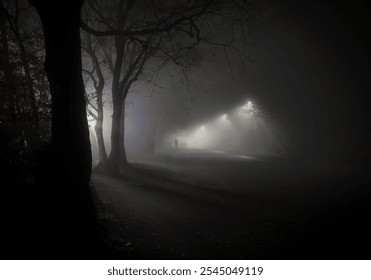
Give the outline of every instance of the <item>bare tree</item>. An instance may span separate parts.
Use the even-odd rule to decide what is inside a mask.
[[[3,106],[1,106],[3,123],[7,123],[8,128],[6,133],[9,137],[9,145],[8,150],[13,150],[23,157],[22,161],[29,161],[31,156],[40,145],[40,142],[48,139],[48,125],[50,113],[49,104],[49,92],[47,86],[46,76],[43,68],[42,55],[44,47],[40,22],[34,19],[36,15],[29,3],[21,0],[0,0],[0,15],[1,43],[0,41],[1,54],[0,73],[4,73],[0,78],[4,93],[6,93],[6,99],[3,95]]]
[[[223,47],[232,45],[228,36],[222,43],[213,40],[208,36],[209,26],[215,17],[243,25],[247,19],[250,20],[250,13],[244,13],[251,10],[252,1],[245,1],[241,4],[237,1],[227,5],[221,1],[210,0],[200,1],[176,1],[168,2],[160,1],[134,0],[104,1],[90,0],[87,5],[94,17],[81,21],[81,27],[87,32],[96,36],[113,36],[113,41],[114,56],[109,57],[113,59],[107,64],[112,65],[112,95],[113,107],[111,141],[111,151],[108,161],[109,169],[114,173],[118,172],[120,163],[123,166],[127,165],[123,140],[125,107],[123,105],[132,83],[137,80],[147,62],[161,60],[160,66],[170,62],[183,67],[190,65],[196,60],[192,55],[197,52],[190,52],[200,43],[204,43],[218,45]],[[92,21],[95,25],[91,26]]]
[[[141,73],[145,63],[151,55],[151,43],[157,40],[156,36],[150,34],[139,40],[133,40],[127,37],[119,36],[114,36],[113,40],[101,45],[103,55],[105,60],[112,75],[112,96],[113,108],[111,132],[111,151],[106,164],[108,170],[115,174],[119,171],[119,167],[127,165],[125,149],[123,143],[124,127],[125,101],[132,83],[136,81]],[[104,24],[110,28],[113,23],[119,28],[123,28],[125,23],[125,15],[128,11],[121,6],[117,13],[115,22],[112,22],[101,14],[102,9],[97,1],[90,1],[89,6],[90,10],[94,11],[95,13]],[[122,6],[124,1],[120,1]],[[107,48],[111,50],[110,53]],[[114,54],[112,56],[112,49]]]
[[[100,164],[104,164],[107,159],[107,155],[104,141],[103,132],[103,121],[104,117],[103,106],[103,92],[105,84],[105,79],[103,75],[103,70],[101,66],[101,62],[99,60],[98,48],[99,48],[98,42],[93,43],[93,39],[89,33],[84,33],[82,47],[86,54],[90,57],[92,68],[92,70],[83,69],[83,73],[89,77],[93,84],[94,92],[87,96],[87,107],[88,113],[95,121],[95,127],[94,127],[97,140],[98,147],[100,160]]]
[[[8,103],[7,110],[13,122],[16,120],[17,116],[16,114],[18,110],[17,106],[18,102],[16,94],[16,79],[11,67],[8,38],[9,36],[8,31],[6,26],[6,22],[4,14],[5,8],[2,1],[0,1],[0,10],[1,14],[0,18],[1,46],[1,56],[2,66],[4,73],[5,87],[5,91],[8,97],[7,99]]]
[[[31,76],[30,64],[28,60],[28,56],[24,42],[24,40],[22,37],[22,32],[19,23],[19,12],[20,12],[18,0],[14,0],[14,14],[12,15],[4,6],[2,1],[0,1],[0,8],[7,21],[9,26],[17,41],[17,45],[19,46],[21,61],[24,72],[25,79],[28,92],[27,98],[28,97],[32,112],[33,123],[35,135],[38,135],[38,125],[39,121],[37,109],[37,105],[36,94],[34,88],[34,84],[33,80]]]

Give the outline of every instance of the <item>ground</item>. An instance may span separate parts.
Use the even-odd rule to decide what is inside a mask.
[[[121,177],[115,178],[99,174],[93,174],[92,185],[97,195],[99,203],[99,215],[104,224],[116,251],[115,257],[134,259],[359,259],[370,258],[369,243],[370,203],[369,174],[361,170],[329,165],[309,165],[281,159],[263,159],[217,153],[184,153],[178,152],[131,160],[132,168],[124,173]]]

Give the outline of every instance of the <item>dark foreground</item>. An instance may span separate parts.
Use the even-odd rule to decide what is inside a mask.
[[[319,259],[370,259],[370,176],[369,169],[337,167],[330,165],[311,165],[278,159],[262,160],[220,154],[202,153],[177,153],[133,160],[130,167],[119,178],[93,173],[91,188],[95,201],[95,206],[90,198],[89,185],[83,188],[75,181],[65,182],[62,170],[55,172],[46,164],[40,168],[40,176],[34,180],[22,182],[22,176],[18,172],[19,182],[2,185],[0,200],[0,259],[7,259]]]
[[[370,259],[370,179],[367,171],[329,166],[312,166],[279,160],[259,160],[221,155],[205,154],[169,154],[131,162],[134,167],[119,179],[97,174],[93,175],[92,184],[101,202],[99,206],[99,215],[106,227],[114,248],[113,258],[145,259]]]

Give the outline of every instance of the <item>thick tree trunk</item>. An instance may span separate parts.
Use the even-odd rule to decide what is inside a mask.
[[[98,148],[99,152],[100,164],[104,164],[106,162],[107,158],[107,156],[104,141],[103,133],[102,120],[97,120],[95,127],[95,131],[97,140]]]
[[[32,206],[29,210],[37,213],[34,218],[38,222],[35,227],[35,232],[32,236],[43,258],[81,258],[85,259],[100,256],[100,250],[105,250],[96,218],[92,195],[89,185],[92,161],[83,84],[81,69],[80,25],[80,13],[83,0],[56,1],[30,0],[39,13],[43,27],[46,52],[45,66],[48,77],[52,99],[52,127],[51,160],[41,170],[44,181],[36,181],[33,193],[38,194],[32,196]],[[34,208],[42,209],[36,212]],[[28,247],[33,248],[32,243]]]
[[[127,95],[127,93],[125,93],[122,104],[122,107],[120,119],[120,131],[119,135],[120,135],[119,139],[120,153],[120,168],[123,169],[127,167],[128,166],[128,162],[126,157],[125,140],[124,135],[125,137],[125,102]]]
[[[112,128],[111,129],[111,150],[110,155],[107,161],[107,167],[109,172],[113,174],[117,174],[123,169],[127,168],[128,164],[126,156],[126,152],[124,143],[125,123],[125,99],[121,99],[113,102]],[[123,96],[126,98],[127,93]],[[112,91],[115,92],[115,90]]]
[[[35,1],[29,1],[35,6],[40,16],[43,25],[46,53],[45,66],[49,81],[52,98],[52,150],[55,162],[60,171],[67,175],[68,180],[74,182],[76,180],[86,186],[90,179],[91,171],[91,155],[89,135],[84,94],[84,89],[81,70],[80,21],[80,13],[83,0],[62,2],[54,3],[53,2]]]
[[[101,73],[100,74],[100,86],[97,90],[96,92],[97,96],[97,118],[95,128],[95,130],[97,138],[98,146],[100,158],[100,163],[104,163],[107,159],[107,157],[104,140],[103,133],[103,121],[104,117],[103,106],[102,94],[103,96],[104,79]],[[100,63],[97,60],[96,63]]]
[[[124,148],[120,139],[123,135],[120,129],[121,125],[121,117],[123,112],[124,100],[122,93],[122,90],[120,86],[121,71],[124,58],[124,53],[125,39],[119,36],[115,37],[115,42],[116,56],[114,69],[112,83],[112,95],[113,111],[112,116],[111,139],[111,150],[110,155],[107,161],[107,167],[109,172],[113,174],[118,174],[120,170],[121,156]]]
[[[113,174],[117,174],[119,173],[120,161],[120,152],[121,154],[120,143],[121,143],[120,138],[121,133],[120,132],[120,120],[122,112],[123,107],[122,104],[122,100],[120,101],[121,98],[117,97],[115,99],[115,89],[113,89],[113,112],[112,116],[111,139],[111,150],[110,155],[107,161],[107,168],[109,172]]]

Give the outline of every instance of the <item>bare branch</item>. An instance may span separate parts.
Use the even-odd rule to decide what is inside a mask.
[[[165,32],[169,32],[177,26],[185,22],[188,22],[195,18],[199,17],[199,16],[207,14],[207,8],[212,5],[213,0],[208,0],[205,4],[201,9],[189,15],[185,16],[181,16],[175,20],[169,23],[167,23],[162,26],[158,26],[151,28],[146,28],[138,30],[133,30],[126,28],[122,30],[117,30],[111,29],[113,30],[99,31],[94,29],[88,26],[85,22],[81,21],[80,23],[80,27],[87,32],[97,37],[102,36],[122,36],[131,38],[131,37],[148,35],[149,34]]]

